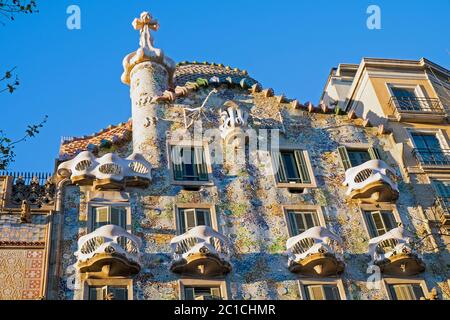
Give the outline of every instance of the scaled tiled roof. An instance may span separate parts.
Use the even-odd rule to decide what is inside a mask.
[[[93,151],[102,145],[109,144],[119,144],[130,140],[131,136],[131,128],[132,124],[130,119],[127,123],[121,123],[116,126],[110,126],[97,133],[90,135],[91,136],[63,138],[60,147],[59,156],[60,160],[66,160],[71,158],[78,154],[79,152],[87,150]]]
[[[209,81],[211,78],[216,77],[220,83],[230,83],[230,79],[232,83],[239,84],[243,79],[247,79],[249,86],[251,86],[257,83],[257,81],[249,77],[247,71],[229,67],[222,64],[218,64],[205,62],[200,63],[196,62],[182,62],[177,65],[174,77],[175,86],[184,86],[188,82],[195,82],[199,78],[203,78]]]

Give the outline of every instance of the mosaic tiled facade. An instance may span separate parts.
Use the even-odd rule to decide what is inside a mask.
[[[244,71],[216,64],[184,62],[176,65],[148,40],[157,23],[145,13],[132,24],[141,32],[141,47],[124,59],[123,82],[130,85],[133,117],[130,121],[92,136],[64,140],[53,178],[56,190],[54,207],[32,207],[32,223],[19,223],[24,210],[15,205],[9,216],[4,209],[0,221],[0,283],[23,272],[18,283],[2,288],[2,299],[39,298],[37,287],[44,284],[31,277],[43,272],[47,275],[44,296],[48,299],[129,299],[142,300],[165,299],[235,299],[239,300],[276,299],[289,300],[314,299],[369,300],[396,299],[450,299],[448,240],[446,214],[441,212],[438,219],[432,213],[439,209],[434,200],[433,178],[447,178],[445,158],[430,175],[426,166],[408,165],[408,156],[400,139],[401,128],[415,126],[386,117],[384,122],[364,110],[344,106],[345,99],[332,91],[341,76],[347,81],[357,81],[357,65],[331,75],[320,104],[300,103],[265,89]],[[279,149],[251,149],[253,133],[259,134],[258,146],[263,146],[267,129],[271,143],[279,136]],[[193,159],[203,159],[194,166],[177,162],[176,149],[193,150]],[[222,146],[231,151],[224,162],[212,162]],[[23,243],[39,243],[39,249],[19,249]],[[276,152],[281,154],[282,171],[277,171]],[[443,122],[438,125],[445,131],[449,125]],[[230,155],[240,154],[240,161]]]

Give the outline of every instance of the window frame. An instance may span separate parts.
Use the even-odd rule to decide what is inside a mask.
[[[309,151],[305,148],[300,146],[286,145],[280,145],[279,150],[275,150],[278,152],[291,152],[300,151],[302,152],[308,174],[310,179],[310,183],[294,183],[278,182],[278,175],[274,168],[276,168],[273,153],[272,151],[269,152],[272,169],[272,174],[274,178],[275,184],[277,188],[299,189],[310,188],[316,188],[317,185],[311,160],[309,155]]]
[[[364,151],[368,153],[370,158],[371,159],[367,161],[376,160],[382,160],[381,155],[382,149],[375,145],[365,144],[340,144],[336,151],[342,167],[344,168],[344,172],[352,168],[359,166],[360,165],[354,166],[352,164],[348,153],[350,149],[350,151]],[[345,148],[345,155],[347,159],[343,159],[341,152],[341,148]]]
[[[189,186],[213,186],[214,184],[212,180],[212,168],[210,152],[208,146],[208,142],[198,141],[167,141],[167,155],[169,170],[170,182],[172,185]],[[189,147],[193,148],[198,147],[203,147],[203,154],[207,171],[208,179],[204,181],[196,180],[176,180],[174,174],[174,167],[172,159],[172,147]]]
[[[417,84],[411,84],[391,83],[387,83],[387,86],[389,91],[390,97],[396,97],[393,91],[393,88],[404,89],[414,89],[414,93],[417,99],[418,98],[427,98],[426,91],[424,92],[422,89],[421,85]]]
[[[219,233],[218,220],[215,206],[210,204],[200,203],[201,204],[195,203],[186,203],[180,204],[182,203],[178,204],[175,204],[173,213],[177,235],[181,235],[188,231],[182,232],[181,226],[179,218],[179,210],[182,209],[182,210],[197,209],[209,210],[210,214],[210,220],[211,228]]]
[[[364,227],[367,235],[368,235],[369,239],[372,239],[376,237],[372,237],[370,230],[369,223],[366,216],[366,212],[383,211],[388,211],[392,212],[394,219],[394,220],[397,225],[402,222],[401,217],[399,213],[396,205],[392,204],[385,204],[379,203],[381,204],[361,204],[359,208],[360,213],[363,220]]]
[[[185,293],[185,287],[216,287],[220,288],[221,296],[222,300],[228,300],[227,282],[223,279],[214,280],[194,279],[179,279],[178,286],[179,300],[186,300]]]
[[[288,231],[289,236],[292,237],[296,236],[293,231],[293,227],[289,218],[289,212],[293,211],[306,212],[315,212],[317,218],[318,226],[325,227],[326,227],[325,215],[324,214],[323,209],[321,206],[311,205],[283,205],[282,208],[284,214],[284,218]]]
[[[407,133],[409,142],[413,149],[417,149],[418,148],[414,141],[412,133],[413,134],[414,133],[425,134],[423,135],[435,134],[440,144],[441,148],[441,149],[446,150],[450,149],[449,146],[446,136],[443,130],[441,129],[429,129],[411,128],[407,128]]]
[[[91,287],[103,287],[107,286],[112,287],[126,287],[127,289],[128,296],[127,300],[134,300],[133,289],[133,279],[127,279],[111,278],[109,279],[88,279],[82,280],[82,295],[81,300],[89,300],[90,290]]]
[[[406,128],[407,137],[406,141],[408,142],[410,146],[413,150],[418,148],[413,138],[413,133],[425,134],[434,134],[438,140],[440,144],[441,150],[450,150],[449,143],[445,130],[441,129],[412,128]],[[423,164],[419,161],[413,156],[412,156],[414,167],[418,167],[425,171],[430,170],[433,172],[438,172],[440,171],[445,172],[448,170],[448,166],[433,165],[427,164]],[[411,169],[408,170],[411,171]]]
[[[94,209],[106,207],[110,208],[113,207],[118,207],[125,208],[126,214],[125,220],[126,224],[125,228],[124,228],[127,232],[131,233],[132,228],[131,227],[132,218],[131,217],[131,208],[129,203],[106,202],[89,202],[87,208],[88,212],[87,217],[87,221],[88,233],[95,231],[94,226],[95,219],[94,214],[95,214]]]
[[[420,278],[391,278],[387,277],[389,278],[383,278],[382,283],[383,288],[386,293],[389,300],[398,301],[400,300],[398,300],[393,298],[391,291],[391,286],[394,285],[403,285],[407,284],[414,285],[419,285],[422,289],[425,298],[429,295],[429,291],[425,280]]]
[[[347,297],[344,286],[343,287],[343,282],[341,278],[326,278],[320,279],[306,278],[304,279],[300,279],[298,283],[299,287],[300,296],[300,300],[304,300],[307,301],[310,299],[307,299],[308,295],[306,291],[308,286],[321,285],[333,285],[337,287],[339,293],[340,299],[341,300],[347,300]]]

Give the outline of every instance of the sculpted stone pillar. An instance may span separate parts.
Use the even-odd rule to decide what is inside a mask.
[[[140,31],[140,48],[136,51],[126,56],[123,62],[124,72],[122,76],[122,82],[126,84],[130,85],[130,95],[132,102],[133,146],[133,152],[141,153],[152,165],[159,166],[160,162],[160,155],[165,146],[164,139],[165,131],[162,123],[160,123],[158,115],[160,115],[164,106],[155,99],[163,95],[174,97],[172,90],[171,92],[173,75],[175,68],[175,64],[173,60],[165,56],[161,49],[154,48],[151,30],[157,31],[159,27],[158,22],[147,12],[143,12],[139,18],[133,21],[133,28]]]

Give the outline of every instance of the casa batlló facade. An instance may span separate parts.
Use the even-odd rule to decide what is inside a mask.
[[[359,65],[343,64],[331,70],[320,104],[302,103],[274,93],[272,89],[263,87],[245,71],[214,63],[182,62],[177,64],[154,45],[152,34],[160,25],[145,11],[132,25],[140,34],[140,48],[124,58],[122,82],[130,87],[132,118],[128,121],[105,129],[91,136],[63,138],[53,174],[45,175],[3,173],[1,177],[0,252],[0,299],[99,300],[198,300],[221,299],[248,300],[266,299],[295,300],[430,300],[450,298],[448,239],[449,229],[450,167],[448,111],[450,104],[449,71],[424,59],[417,61],[382,59],[364,59]]]

